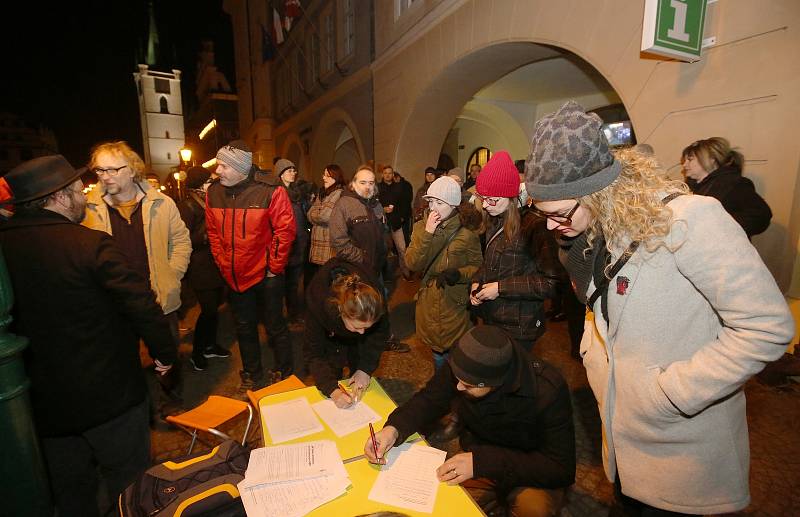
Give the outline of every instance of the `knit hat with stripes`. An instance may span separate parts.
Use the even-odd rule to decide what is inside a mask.
[[[488,325],[479,325],[471,329],[460,338],[456,346],[450,350],[449,363],[454,375],[462,381],[476,387],[494,387],[502,385],[509,374],[514,357],[514,346],[507,334],[497,327]]]
[[[249,174],[252,166],[252,152],[248,145],[243,140],[234,140],[227,145],[220,148],[216,157],[218,161],[222,161],[236,171],[245,176]]]

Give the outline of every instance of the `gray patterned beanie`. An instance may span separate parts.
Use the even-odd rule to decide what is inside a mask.
[[[222,161],[236,171],[245,176],[249,175],[252,165],[252,154],[251,150],[247,144],[240,140],[235,140],[219,149],[216,158]]]
[[[572,199],[591,194],[600,190],[611,184],[620,175],[621,165],[610,152],[607,139],[601,129],[602,121],[596,114],[587,114],[579,104],[571,100],[554,113],[546,116],[536,122],[531,143],[531,152],[526,161],[526,175],[525,182],[528,193],[534,199],[542,201]]]

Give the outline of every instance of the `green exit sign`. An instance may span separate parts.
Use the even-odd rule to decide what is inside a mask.
[[[646,0],[644,14],[641,51],[692,62],[699,60],[701,52],[707,0]]]

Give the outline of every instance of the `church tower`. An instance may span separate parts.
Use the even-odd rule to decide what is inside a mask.
[[[169,72],[161,72],[151,69],[157,62],[159,42],[152,0],[149,4],[149,33],[145,64],[138,64],[138,71],[133,74],[137,90],[144,150],[144,159],[147,166],[163,180],[172,168],[180,164],[179,150],[183,147],[185,142],[183,110],[180,83],[181,71],[174,69]]]

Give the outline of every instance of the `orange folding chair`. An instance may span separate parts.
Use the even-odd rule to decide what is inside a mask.
[[[291,375],[285,379],[266,387],[256,391],[247,390],[246,394],[253,407],[258,411],[259,409],[259,401],[266,396],[299,389],[307,387],[299,378],[294,375]]]
[[[248,417],[246,426],[241,443],[244,447],[253,418],[253,409],[247,402],[220,396],[212,395],[203,403],[197,407],[179,415],[165,417],[167,421],[174,424],[189,433],[192,437],[188,452],[190,455],[196,441],[198,431],[204,431],[224,440],[232,439],[229,435],[217,429],[222,424],[247,411]]]

